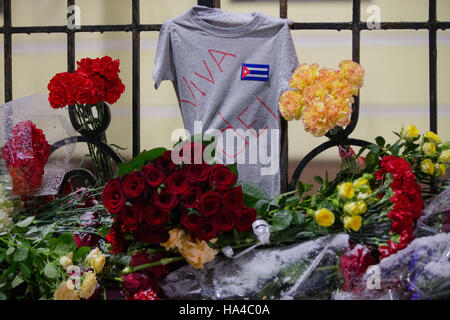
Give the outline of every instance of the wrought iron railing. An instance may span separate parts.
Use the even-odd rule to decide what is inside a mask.
[[[4,24],[0,31],[4,36],[4,68],[5,102],[12,100],[12,34],[52,33],[65,33],[67,37],[67,70],[72,73],[75,69],[75,45],[76,33],[83,32],[132,32],[132,152],[133,156],[137,155],[140,151],[140,32],[155,31],[160,31],[161,24],[140,24],[140,0],[132,0],[132,23],[119,25],[83,25],[75,29],[71,29],[67,26],[13,26],[11,18],[11,0],[3,0],[4,8]],[[351,145],[364,146],[369,142],[349,137],[355,128],[359,118],[359,97],[356,97],[353,106],[353,112],[350,124],[345,128],[336,134],[327,134],[329,141],[321,144],[308,153],[297,166],[290,183],[288,181],[288,126],[286,121],[281,120],[280,163],[282,191],[294,189],[297,181],[306,165],[315,157],[322,152],[334,146],[346,146]],[[437,132],[437,33],[439,29],[445,30],[450,28],[450,21],[442,22],[437,20],[436,0],[429,0],[429,17],[427,22],[380,22],[380,30],[400,29],[407,30],[428,30],[429,38],[429,126],[431,131]],[[350,30],[352,34],[352,60],[360,62],[360,34],[362,30],[371,30],[366,22],[361,22],[361,0],[353,0],[352,15],[352,22],[295,22],[290,29],[297,30]],[[79,131],[81,135],[72,140],[76,142],[96,143],[95,135]],[[280,18],[287,18],[288,6],[288,0],[279,0]],[[212,7],[220,7],[220,0],[198,0],[197,4]],[[66,174],[65,181],[77,174],[83,174],[84,170],[75,170]],[[67,0],[67,7],[75,5],[75,0]],[[119,158],[111,154],[112,158],[117,162],[121,162]],[[53,149],[60,147],[64,143],[54,144]]]

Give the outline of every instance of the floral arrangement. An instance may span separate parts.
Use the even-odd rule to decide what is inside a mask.
[[[113,245],[112,252],[116,254],[125,250],[128,242],[125,238],[145,243],[161,245],[167,250],[176,250],[192,265],[197,268],[202,268],[203,264],[212,260],[218,251],[210,247],[207,242],[213,242],[224,233],[234,232],[238,234],[249,231],[257,215],[257,211],[244,205],[242,186],[236,185],[237,175],[229,168],[220,164],[211,165],[205,162],[199,163],[181,163],[177,165],[171,161],[171,152],[159,149],[151,155],[146,153],[147,163],[136,170],[109,180],[104,189],[102,197],[105,208],[114,216],[115,222],[107,239]],[[197,146],[186,144],[183,150],[193,150]],[[201,151],[206,147],[201,144]]]
[[[120,60],[114,60],[108,56],[96,59],[84,58],[77,62],[78,66],[74,73],[65,72],[56,74],[50,81],[48,85],[49,95],[49,101],[52,108],[58,109],[66,106],[70,106],[75,114],[77,120],[82,129],[87,130],[94,131],[101,126],[105,112],[106,104],[113,104],[118,100],[126,88],[119,77],[120,68],[119,70]],[[89,154],[92,159],[95,174],[99,181],[104,184],[110,178],[114,175],[113,169],[110,162],[110,156],[92,144],[88,143]],[[102,142],[107,143],[106,135],[102,133],[99,138]],[[94,115],[93,109],[95,109],[97,116]]]
[[[50,154],[50,146],[42,130],[36,127],[34,123],[29,120],[17,123],[12,129],[11,135],[6,144],[0,149],[0,157],[6,161],[7,168],[12,179],[13,186],[12,193],[21,196],[31,195],[41,188],[44,172],[44,168]]]
[[[302,119],[306,131],[317,137],[323,136],[330,130],[348,125],[351,120],[353,97],[358,95],[359,90],[363,85],[364,69],[356,62],[349,60],[343,60],[339,65],[339,70],[328,69],[324,68],[320,69],[318,64],[301,64],[295,71],[290,80],[289,84],[295,91],[289,90],[282,93],[279,102],[279,110],[284,119],[289,121]]]

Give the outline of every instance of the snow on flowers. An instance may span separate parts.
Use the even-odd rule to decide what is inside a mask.
[[[353,96],[357,96],[359,90],[363,85],[364,69],[356,62],[349,60],[343,60],[339,66],[339,70],[326,69],[326,68],[319,69],[319,65],[315,64],[310,65],[306,64],[299,65],[290,79],[289,85],[296,91],[284,91],[281,96],[279,102],[279,111],[284,118],[289,121],[302,119],[306,131],[317,137],[325,135],[328,131],[333,129],[338,126],[343,127],[350,123],[352,111]]]

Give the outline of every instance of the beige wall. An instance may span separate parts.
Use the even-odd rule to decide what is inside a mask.
[[[361,90],[361,117],[353,137],[372,140],[379,134],[393,140],[392,130],[397,130],[404,124],[414,123],[422,130],[428,129],[428,64],[427,31],[363,31],[361,35],[361,62],[366,70],[365,86]],[[156,92],[151,76],[157,40],[157,32],[144,32],[141,37],[141,61],[142,149],[160,146],[171,147],[170,134],[175,128],[183,127],[175,95],[171,83],[165,81]],[[39,92],[46,93],[48,80],[56,73],[66,70],[66,40],[63,34],[13,35],[13,96],[17,98]],[[131,33],[113,33],[97,34],[83,33],[77,35],[76,59],[108,55],[121,60],[121,76],[127,88],[121,99],[112,107],[113,117],[108,136],[111,143],[131,148]],[[351,33],[347,31],[292,31],[300,61],[308,63],[316,62],[327,67],[337,67],[340,60],[351,58]],[[65,0],[12,0],[13,25],[61,25],[65,23]],[[445,139],[450,139],[450,31],[438,31],[438,73],[439,133]],[[349,21],[351,17],[351,1],[289,1],[289,18],[296,21]],[[82,24],[125,24],[131,22],[131,0],[76,0],[80,7]],[[366,7],[373,4],[380,6],[382,21],[426,21],[428,0],[363,0],[362,21],[367,18]],[[184,12],[197,1],[185,0],[141,0],[141,23],[161,23]],[[299,159],[325,139],[314,138],[304,132],[301,122],[291,122],[289,127],[290,159]],[[278,1],[245,2],[239,3],[228,0],[221,0],[222,8],[227,11],[244,12],[258,11],[273,16],[279,16]],[[438,0],[438,19],[450,21],[450,0]],[[335,159],[338,153],[334,150],[321,155],[322,159]],[[0,96],[3,101],[3,77],[0,81]],[[3,61],[0,61],[0,74],[3,74]],[[80,146],[76,150],[82,154],[85,150]],[[130,155],[130,150],[124,153]]]

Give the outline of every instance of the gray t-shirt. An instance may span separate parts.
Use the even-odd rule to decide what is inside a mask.
[[[216,157],[218,161],[226,164],[236,162],[240,181],[256,184],[262,188],[272,197],[280,193],[280,177],[279,162],[280,116],[278,112],[278,101],[282,91],[289,89],[288,80],[299,63],[290,33],[288,20],[270,17],[259,13],[245,14],[231,13],[201,6],[194,6],[183,15],[167,21],[162,26],[158,41],[153,77],[157,88],[162,80],[172,80],[180,106],[185,127],[192,135],[200,133],[193,129],[195,124],[204,133],[211,129],[216,129],[226,135],[218,145],[216,151]]]

